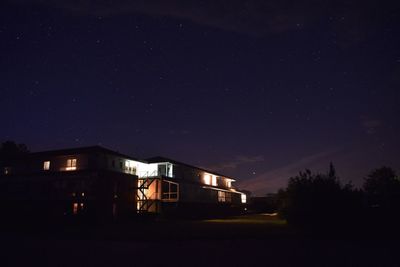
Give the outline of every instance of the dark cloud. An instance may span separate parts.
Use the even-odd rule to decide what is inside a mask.
[[[285,0],[274,0],[270,1],[260,0],[208,0],[198,1],[176,0],[167,1],[163,0],[150,0],[130,1],[126,0],[108,1],[103,0],[95,1],[71,0],[9,0],[13,2],[23,4],[34,3],[53,6],[78,15],[114,16],[124,14],[138,13],[157,17],[161,16],[189,20],[195,23],[224,30],[259,36],[274,33],[279,33],[309,27],[322,20],[330,20],[330,27],[337,32],[339,45],[346,46],[359,42],[375,29],[378,22],[389,14],[395,12],[399,8],[373,1],[344,1],[310,0],[293,1]]]

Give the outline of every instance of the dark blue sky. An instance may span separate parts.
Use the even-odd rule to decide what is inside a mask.
[[[26,143],[32,151],[99,144],[136,157],[146,157],[160,155],[208,168],[212,168],[237,178],[241,187],[259,194],[275,191],[286,184],[287,178],[306,168],[323,172],[332,160],[343,181],[352,180],[357,186],[372,168],[388,165],[400,171],[399,145],[400,123],[400,37],[399,6],[389,1],[299,1],[292,5],[289,1],[100,1],[89,6],[78,1],[48,1],[20,0],[3,2],[0,7],[0,121],[0,139]]]

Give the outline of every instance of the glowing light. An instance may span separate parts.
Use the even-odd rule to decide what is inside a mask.
[[[138,175],[139,178],[148,177],[154,177],[158,175],[158,168],[157,164],[151,164],[143,163],[138,161],[130,160],[126,160],[125,163],[125,170],[124,170],[126,173]]]
[[[4,174],[6,175],[10,174],[10,172],[11,168],[9,167],[5,167],[4,170]]]
[[[204,174],[204,175],[203,179],[205,184],[210,185],[211,183],[211,175],[207,174]]]
[[[241,197],[241,203],[245,204],[247,202],[247,198],[246,194],[243,194],[242,192]]]
[[[78,203],[73,203],[73,213],[75,216],[78,212]]]
[[[43,166],[43,170],[49,170],[50,168],[50,161],[44,161]]]
[[[75,170],[76,170],[77,159],[75,158],[71,158],[73,159],[68,159],[67,162],[67,167],[64,169],[68,171]]]
[[[213,175],[211,175],[212,179],[212,181],[211,185],[213,186],[217,186],[217,176]]]

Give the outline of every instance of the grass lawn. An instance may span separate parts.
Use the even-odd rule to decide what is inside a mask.
[[[259,215],[245,215],[236,217],[202,220],[165,220],[145,221],[134,223],[125,223],[108,225],[95,229],[91,233],[93,237],[120,240],[151,240],[155,241],[172,240],[190,240],[194,239],[213,240],[230,239],[228,240],[247,239],[261,239],[279,235],[279,236],[290,235],[294,233],[284,220],[279,219],[277,216]]]
[[[47,231],[31,229],[23,231],[1,229],[0,236],[1,251],[0,266],[223,266],[227,265],[232,266],[398,266],[397,247],[387,242],[366,239],[362,240],[305,237],[292,229],[285,222],[277,217],[259,214],[234,217],[222,219],[194,220],[153,220],[116,223],[99,226],[66,227],[58,229],[54,227]]]

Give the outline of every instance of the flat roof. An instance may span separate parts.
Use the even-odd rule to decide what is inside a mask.
[[[81,147],[62,149],[45,151],[28,153],[27,156],[52,156],[73,154],[96,153],[102,153],[109,154],[141,162],[146,163],[148,163],[147,162],[121,153],[101,146],[96,145],[96,146]]]
[[[191,165],[181,162],[169,158],[158,156],[156,157],[154,157],[146,159],[146,161],[150,163],[154,163],[167,162],[192,168],[206,172],[212,174],[233,180],[233,181],[237,181],[231,177],[209,170],[199,167]]]

